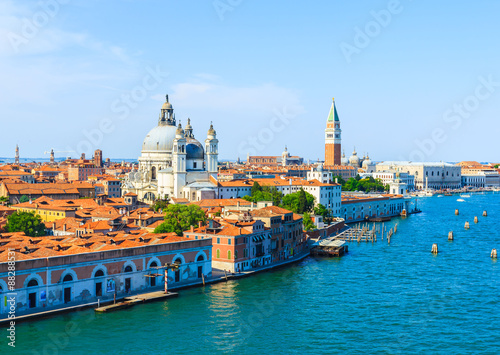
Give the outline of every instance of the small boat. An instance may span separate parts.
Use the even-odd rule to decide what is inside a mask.
[[[439,195],[437,196],[438,198],[445,197],[443,195]]]
[[[460,198],[461,199],[457,199],[457,202],[465,202],[465,200]]]
[[[468,198],[472,197],[468,194],[463,194],[461,195],[460,196],[460,197],[464,198]]]

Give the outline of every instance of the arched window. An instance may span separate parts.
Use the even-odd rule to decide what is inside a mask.
[[[229,261],[231,258],[231,251],[229,250],[227,254],[228,256]]]
[[[203,255],[199,255],[196,261],[199,262],[206,260],[205,259]]]
[[[216,251],[216,258],[218,258],[219,260],[220,256],[220,251],[218,248]]]
[[[133,271],[132,267],[129,265],[125,268],[124,272],[127,273],[129,273]]]
[[[151,178],[152,180],[156,180],[156,167],[153,166],[151,172]]]
[[[179,265],[183,264],[182,263],[182,260],[180,258],[176,258],[178,259],[175,259],[173,263]]]
[[[64,277],[63,282],[69,282],[73,281],[73,278],[71,274],[68,274]]]
[[[235,259],[238,259],[238,252],[236,249],[234,255]]]
[[[33,280],[30,280],[27,286],[28,287],[34,287],[38,286],[38,281],[35,279],[31,279]]]
[[[95,277],[102,277],[104,276],[104,272],[101,270],[97,270],[94,276]]]
[[[158,267],[157,263],[158,262],[154,261],[150,264],[150,268],[154,268]]]

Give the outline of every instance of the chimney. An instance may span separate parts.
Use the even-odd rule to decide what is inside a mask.
[[[201,228],[202,226],[202,221],[199,221],[198,223],[198,227]]]
[[[335,178],[335,183],[338,184],[338,178]]]
[[[194,232],[194,227],[195,226],[191,225],[191,232]]]
[[[63,231],[66,232],[66,224],[63,224]]]

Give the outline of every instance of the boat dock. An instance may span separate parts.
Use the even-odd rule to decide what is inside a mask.
[[[147,293],[133,296],[124,298],[123,301],[96,308],[95,311],[101,313],[113,311],[127,308],[131,307],[136,304],[140,304],[145,303],[167,299],[168,298],[177,297],[179,293],[168,292],[167,294],[163,291],[157,291],[155,292]]]

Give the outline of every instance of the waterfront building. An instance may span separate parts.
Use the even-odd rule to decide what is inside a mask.
[[[462,182],[462,186],[467,187],[480,188],[484,188],[486,185],[486,175],[484,174],[462,174],[461,176]]]
[[[405,172],[409,175],[414,175],[414,185],[416,189],[425,189],[427,185],[431,189],[456,189],[460,188],[462,183],[461,178],[461,170],[460,166],[442,162],[420,162],[398,161],[388,161],[377,164],[376,168],[377,172],[392,171],[400,172]]]
[[[272,264],[284,260],[303,251],[306,247],[301,216],[280,207],[272,206],[256,209],[252,206],[238,204],[239,209],[235,210],[231,207],[222,211],[222,217],[210,220],[207,226],[200,226],[184,233],[188,237],[196,239],[208,237],[212,239],[213,247],[213,267],[233,272],[250,270],[258,267]]]
[[[208,225],[197,228],[193,228],[184,234],[192,239],[207,238],[211,238],[213,247],[212,250],[212,267],[217,269],[235,272],[250,270],[259,265],[266,265],[271,263],[271,233],[270,229],[265,227],[263,222],[249,218],[241,218],[237,221],[232,221],[221,219],[216,220],[210,219]]]
[[[412,211],[412,203],[411,199],[404,198],[403,195],[395,194],[394,195],[388,194],[379,195],[375,194],[353,193],[348,194],[344,193],[342,197],[341,217],[348,223],[364,221],[373,218],[381,218],[386,217],[399,216],[404,209],[408,212]]]
[[[379,171],[369,174],[363,174],[362,177],[371,176],[375,179],[380,179],[383,185],[388,185],[392,183],[398,178],[401,182],[407,185],[407,190],[414,190],[415,184],[414,176],[406,172],[390,171]]]
[[[83,235],[79,238],[70,237],[50,237],[32,238],[19,234],[5,234],[0,236],[0,293],[8,291],[8,266],[9,250],[13,250],[16,269],[15,287],[16,299],[16,316],[61,308],[111,300],[131,294],[162,289],[165,277],[164,270],[166,263],[177,264],[180,268],[176,271],[168,270],[168,283],[173,286],[201,281],[203,275],[210,278],[212,271],[211,261],[212,247],[211,239],[194,240],[169,234],[153,234],[138,230],[129,234],[117,233],[111,236],[99,235]],[[5,317],[9,309],[2,300],[0,304],[0,318]]]
[[[185,129],[176,120],[172,104],[170,103],[167,94],[166,101],[161,108],[158,125],[148,133],[143,143],[138,170],[130,172],[126,177],[122,187],[123,194],[131,192],[137,194],[139,200],[151,202],[159,198],[184,198],[190,201],[216,197],[217,187],[211,180],[211,176],[216,176],[218,172],[218,140],[212,124],[209,129],[203,146],[199,141],[195,139],[190,119],[188,119]]]
[[[492,166],[484,165],[474,161],[464,161],[457,164],[461,169],[462,177],[462,186],[481,187],[496,187],[500,186],[500,175],[499,171]]]

